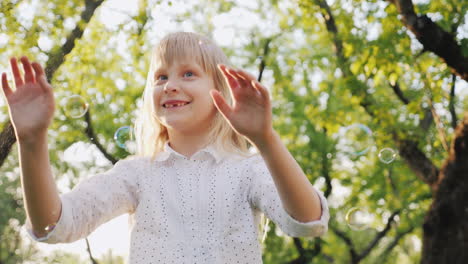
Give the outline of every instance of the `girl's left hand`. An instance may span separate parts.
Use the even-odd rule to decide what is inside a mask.
[[[240,134],[245,136],[255,145],[263,143],[272,131],[272,115],[271,104],[268,91],[263,85],[258,82],[254,76],[245,71],[233,69],[218,63],[218,67],[223,74],[230,89],[233,101],[232,107],[228,104],[219,91],[211,89],[210,93],[216,107],[226,119],[234,130]]]

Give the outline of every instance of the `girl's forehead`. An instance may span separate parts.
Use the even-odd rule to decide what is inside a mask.
[[[165,70],[170,68],[174,66],[175,67],[179,68],[180,67],[184,68],[185,67],[196,67],[202,69],[202,65],[200,65],[197,61],[193,60],[190,60],[186,59],[182,60],[178,59],[180,60],[176,60],[168,62],[162,62],[160,61],[155,64],[155,71]]]

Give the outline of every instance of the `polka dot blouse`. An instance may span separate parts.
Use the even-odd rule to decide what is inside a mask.
[[[176,152],[166,144],[165,151],[159,154],[155,161],[151,162],[150,158],[134,157],[119,161],[112,169],[84,180],[71,191],[60,196],[62,204],[62,212],[56,227],[46,237],[38,238],[33,235],[29,218],[25,226],[33,240],[49,243],[63,243],[72,242],[86,237],[100,225],[122,214],[129,213],[132,219],[130,249],[128,263],[133,264],[162,263],[262,263],[258,229],[262,212],[277,224],[286,235],[297,237],[317,237],[327,232],[329,213],[326,198],[319,192],[322,208],[322,215],[320,220],[304,223],[296,221],[285,211],[269,171],[261,156],[257,154],[247,158],[231,155],[222,155],[211,146],[199,151],[188,158]]]

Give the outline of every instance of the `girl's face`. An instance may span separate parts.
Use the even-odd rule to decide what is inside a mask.
[[[174,61],[170,66],[166,65],[161,65],[156,70],[153,77],[154,79],[153,93],[156,115],[159,121],[170,130],[173,129],[182,132],[193,132],[208,129],[217,111],[209,93],[210,90],[215,89],[213,79],[210,74],[206,73],[196,62],[188,60],[189,61]]]

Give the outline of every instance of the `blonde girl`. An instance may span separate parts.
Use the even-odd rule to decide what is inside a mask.
[[[51,122],[55,108],[52,86],[48,84],[42,67],[37,63],[30,63],[26,57],[20,58],[25,72],[22,77],[16,59],[10,59],[17,89],[13,91],[8,85],[6,74],[2,73],[2,86],[18,142],[22,183],[27,221],[25,226],[34,240],[50,243],[69,243],[87,236],[102,224],[117,216],[127,213],[132,217],[129,263],[262,263],[261,249],[258,239],[258,226],[262,213],[276,223],[286,234],[296,237],[314,237],[323,235],[327,229],[329,214],[326,199],[313,187],[272,126],[271,104],[267,89],[250,74],[240,69],[231,68],[223,51],[209,39],[195,33],[180,32],[170,34],[161,40],[154,49],[146,87],[143,93],[143,103],[135,124],[137,154],[119,162],[107,172],[95,175],[83,181],[68,193],[59,195],[52,176],[47,146],[47,130]],[[249,146],[253,147],[259,153],[250,155]]]

